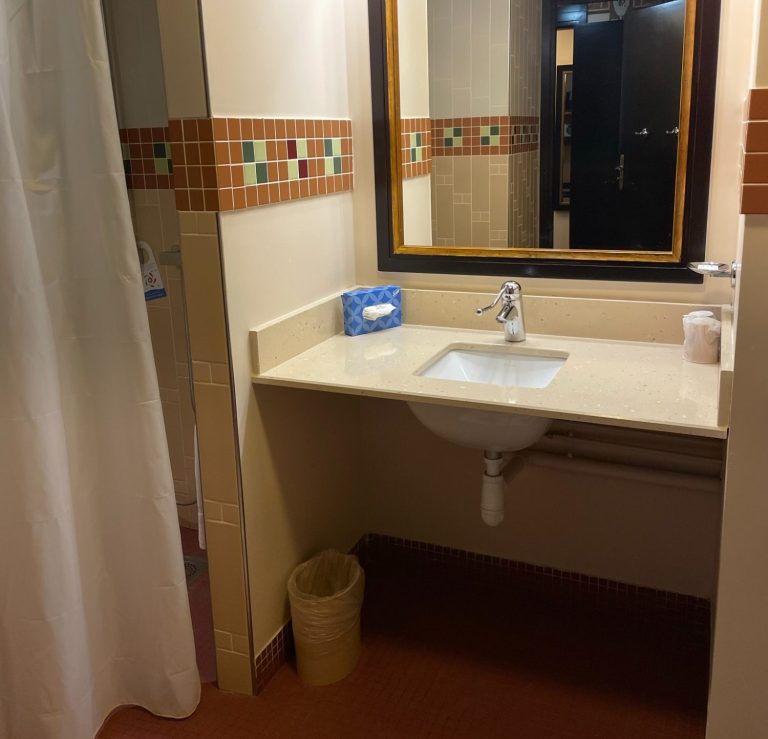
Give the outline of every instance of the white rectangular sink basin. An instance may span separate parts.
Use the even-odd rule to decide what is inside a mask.
[[[569,357],[566,353],[553,351],[514,349],[502,347],[461,346],[450,347],[416,373],[420,376],[431,378],[509,387],[543,388],[549,385]]]

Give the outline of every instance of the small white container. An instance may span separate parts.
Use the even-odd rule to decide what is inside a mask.
[[[695,311],[683,316],[684,341],[683,352],[684,359],[690,362],[702,364],[711,364],[719,362],[721,323],[716,319],[711,311]]]

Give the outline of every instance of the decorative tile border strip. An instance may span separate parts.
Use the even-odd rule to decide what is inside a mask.
[[[432,156],[508,155],[537,150],[539,146],[539,118],[535,116],[490,116],[488,117],[450,118],[432,119]]]
[[[229,211],[352,190],[353,170],[351,124],[350,120],[215,118],[176,120],[170,121],[171,145],[175,176],[177,208],[181,210],[214,210]]]
[[[174,189],[173,168],[169,142],[169,129],[165,127],[153,128],[123,128],[119,131],[122,153],[123,165],[126,176],[127,188],[132,189]]]
[[[768,88],[752,90],[748,99],[746,114],[743,162],[742,172],[743,176],[741,207],[741,213],[749,215],[760,214],[768,214]]]
[[[432,169],[432,126],[429,118],[403,118],[401,122],[401,158],[403,179],[431,174]]]

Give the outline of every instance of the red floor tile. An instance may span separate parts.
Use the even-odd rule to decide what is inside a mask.
[[[519,591],[507,584],[481,583],[440,570],[405,568],[368,566],[363,655],[355,672],[337,685],[313,689],[302,684],[292,667],[284,666],[259,697],[230,696],[205,685],[199,710],[190,718],[179,722],[158,719],[136,708],[116,713],[103,732],[104,739],[153,739],[161,737],[217,738],[404,739],[416,738],[477,739],[500,737],[522,739],[698,739],[704,736],[708,671],[707,644],[647,615],[637,622],[550,594]]]

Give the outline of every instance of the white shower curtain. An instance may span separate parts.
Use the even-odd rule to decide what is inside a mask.
[[[90,739],[113,708],[135,703],[164,716],[181,717],[192,713],[199,699],[199,686],[172,481],[156,377],[124,179],[99,0],[0,0],[0,736],[4,739]]]

